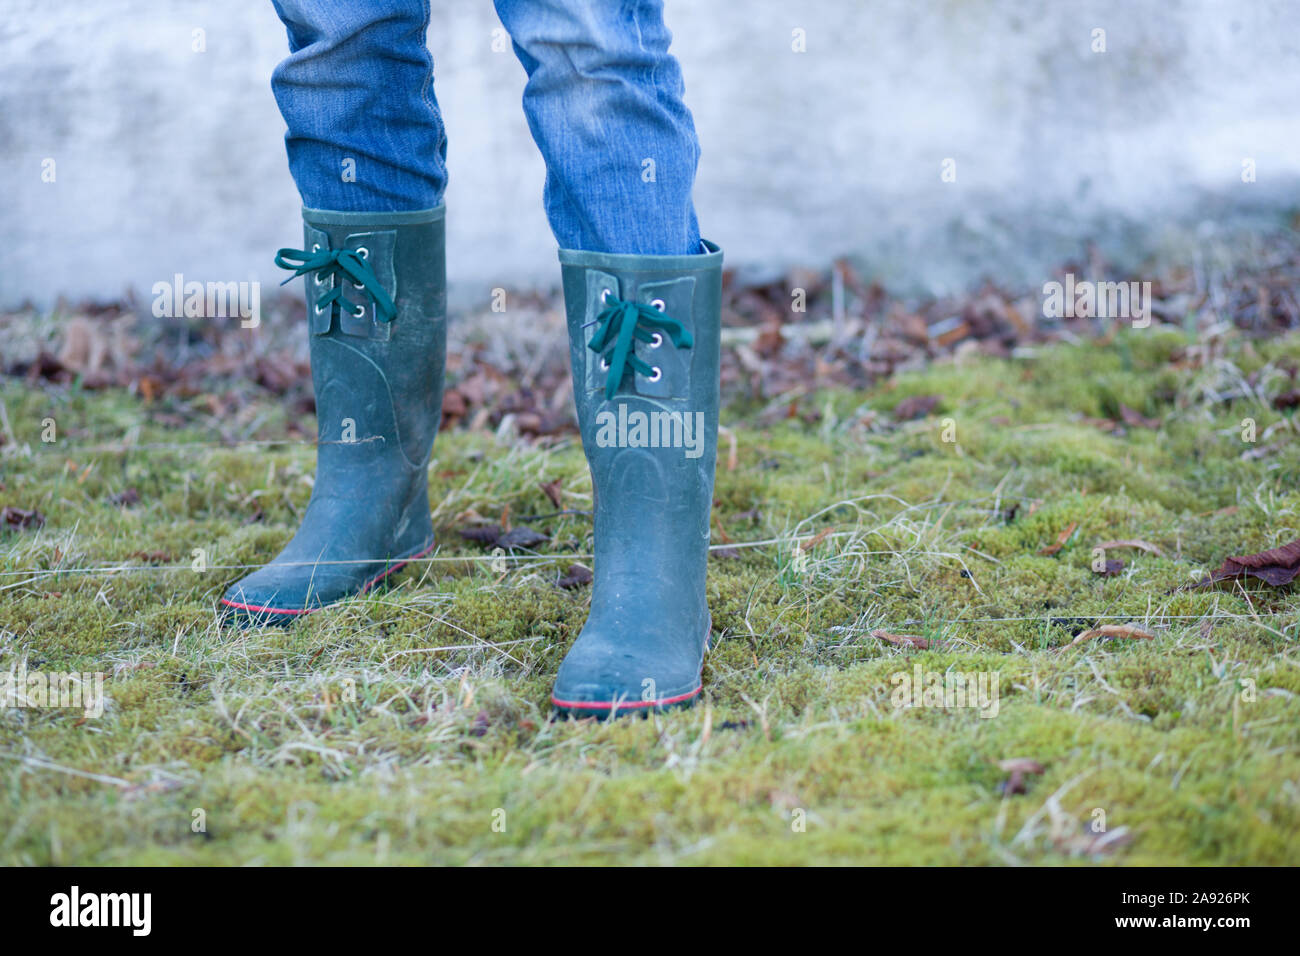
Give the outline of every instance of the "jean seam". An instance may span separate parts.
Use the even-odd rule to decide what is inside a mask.
[[[422,39],[425,55],[429,68],[422,85],[421,98],[430,114],[436,121],[438,133],[438,142],[435,150],[438,160],[442,188],[437,197],[440,204],[446,189],[448,177],[444,155],[445,145],[447,141],[445,126],[438,108],[429,97],[429,92],[434,80],[434,65],[432,55],[428,45],[428,36],[431,20],[431,0],[423,0],[423,14]]]

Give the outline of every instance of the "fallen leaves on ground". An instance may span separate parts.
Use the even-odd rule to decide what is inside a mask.
[[[1103,542],[1094,546],[1104,551],[1112,549],[1125,548],[1133,548],[1149,552],[1158,556],[1163,556],[1161,549],[1154,544],[1140,539],[1126,539]]]
[[[574,589],[593,582],[593,573],[590,569],[583,565],[575,563],[569,566],[564,575],[559,578],[556,583],[560,587],[566,589]]]
[[[548,536],[529,527],[515,527],[505,532],[499,524],[470,526],[457,529],[463,539],[478,543],[488,548],[519,549],[528,549],[548,540]]]
[[[810,551],[820,543],[828,538],[834,531],[834,527],[827,527],[800,545],[800,550],[804,552]]]
[[[918,395],[905,398],[894,407],[894,417],[901,421],[909,421],[924,417],[932,412],[938,405],[941,399],[936,395]]]
[[[108,500],[112,504],[121,507],[128,507],[139,503],[140,499],[140,495],[137,489],[133,487],[129,487],[121,492],[111,495]]]
[[[1000,789],[1003,795],[1012,795],[1023,794],[1028,790],[1024,778],[1029,775],[1041,775],[1044,771],[1042,764],[1030,758],[1009,758],[998,762],[999,768],[1010,775],[1008,779],[1002,783]]]
[[[1064,645],[1062,649],[1073,647],[1097,638],[1154,639],[1154,635],[1142,630],[1135,625],[1129,624],[1111,624],[1085,630],[1078,635],[1069,644]]]
[[[1138,427],[1152,429],[1158,429],[1162,426],[1158,419],[1150,418],[1138,412],[1125,404],[1121,403],[1119,407],[1123,422],[1131,427]]]
[[[163,551],[136,551],[131,553],[130,557],[136,558],[147,563],[158,563],[167,562],[173,560],[172,556],[168,553]]]
[[[1124,561],[1117,559],[1105,559],[1104,566],[1101,570],[1093,570],[1102,577],[1109,577],[1117,575],[1124,569],[1125,565]]]
[[[1275,587],[1283,586],[1291,582],[1300,572],[1300,538],[1280,547],[1248,555],[1227,558],[1222,565],[1207,577],[1190,586],[1194,588],[1203,587],[1229,579],[1240,578],[1248,575],[1256,577]]]
[[[549,482],[539,482],[540,489],[557,509],[563,509],[563,494],[560,480],[556,479]]]
[[[747,392],[759,400],[789,395],[780,408],[794,413],[811,385],[857,389],[940,358],[977,353],[1002,357],[1062,338],[1108,342],[1118,325],[1085,312],[1062,318],[1045,317],[1038,289],[1009,290],[991,283],[951,296],[905,300],[863,276],[850,260],[841,259],[820,268],[800,266],[754,281],[728,269],[723,286],[722,385],[724,393]],[[8,352],[4,372],[36,382],[79,383],[85,388],[123,387],[157,405],[158,420],[197,418],[208,398],[212,417],[227,421],[261,389],[277,394],[300,415],[314,413],[304,337],[299,334],[307,313],[300,287],[263,298],[263,324],[251,335],[238,319],[156,317],[142,300],[73,303],[54,337],[34,336]],[[567,349],[498,348],[467,339],[450,344],[442,409],[443,428],[506,432],[547,445],[574,433]],[[1282,243],[1279,260],[1260,270],[1244,269],[1227,277],[1212,318],[1253,335],[1265,336],[1300,325],[1293,298],[1277,273],[1300,265],[1300,246]],[[1155,322],[1182,328],[1192,316],[1208,322],[1207,297],[1191,270],[1176,270],[1152,280],[1150,309]],[[564,314],[558,292],[521,289],[510,292],[529,322]],[[924,418],[939,405],[939,395],[906,397],[894,410],[895,421]],[[1160,428],[1161,421],[1119,404],[1115,420],[1094,420],[1105,428]],[[1220,345],[1196,345],[1175,354],[1174,367],[1199,368],[1212,361]],[[33,327],[34,308],[0,312],[0,328]],[[1300,406],[1300,393],[1293,379],[1271,402],[1284,411]],[[1096,279],[1127,279],[1098,257],[1088,264]],[[454,315],[471,327],[479,316],[471,309]],[[793,311],[790,298],[797,289],[803,308]],[[1058,276],[1075,267],[1062,263]]]
[[[876,629],[871,632],[871,637],[902,647],[914,647],[920,649],[928,649],[934,643],[929,640],[918,636],[893,634],[882,629]]]
[[[769,802],[772,807],[789,812],[802,806],[804,802],[796,795],[790,792],[777,789],[773,789],[768,794]]]
[[[1056,554],[1064,547],[1079,525],[1078,521],[1072,521],[1058,536],[1054,543],[1039,550],[1039,554],[1046,556],[1050,556]]]
[[[24,530],[43,527],[46,519],[44,515],[36,509],[24,509],[6,505],[0,513],[4,528],[12,530]]]

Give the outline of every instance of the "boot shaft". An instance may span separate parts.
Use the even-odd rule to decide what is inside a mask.
[[[562,249],[561,259],[575,403],[584,449],[593,478],[597,580],[635,569],[647,559],[678,561],[703,587],[717,446],[722,252],[707,242],[708,253],[690,256],[611,255]],[[621,322],[643,324],[642,335],[633,336],[627,359],[619,363],[616,346],[597,350],[589,347],[611,302],[640,306],[645,312],[628,308]]]
[[[351,213],[304,209],[304,249],[309,253],[343,251],[362,259],[380,288],[377,293],[341,269],[322,269],[305,275],[313,382],[317,401],[319,464],[356,463],[378,452],[385,460],[398,454],[408,468],[423,468],[428,462],[440,420],[446,346],[445,211],[440,208],[413,213]],[[350,444],[367,440],[370,447]]]

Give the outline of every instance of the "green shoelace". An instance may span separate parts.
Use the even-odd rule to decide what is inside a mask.
[[[653,342],[657,336],[666,334],[677,348],[690,348],[693,344],[692,336],[682,323],[651,306],[621,299],[609,294],[604,301],[604,307],[595,320],[597,328],[587,347],[605,357],[608,364],[605,392],[606,400],[613,399],[629,368],[646,377],[654,375],[655,369],[639,358],[633,349],[634,340]]]
[[[293,271],[293,275],[286,279],[282,285],[297,277],[315,272],[322,279],[336,277],[352,283],[366,292],[374,305],[377,318],[390,323],[396,316],[396,306],[365,257],[355,251],[345,249],[325,250],[319,249],[311,251],[283,248],[276,253],[275,264],[281,268]],[[350,303],[342,298],[343,285],[336,281],[328,292],[316,300],[316,308],[322,311],[338,301],[341,307],[349,307]]]

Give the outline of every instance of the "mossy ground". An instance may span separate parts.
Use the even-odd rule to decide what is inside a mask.
[[[643,719],[556,722],[548,705],[552,677],[584,618],[589,589],[560,590],[555,577],[589,547],[590,519],[577,515],[538,522],[559,562],[436,561],[402,575],[393,588],[314,615],[289,629],[222,630],[213,605],[240,565],[267,560],[290,534],[309,496],[313,454],[308,445],[219,447],[207,431],[159,425],[149,406],[124,393],[4,385],[1,392],[18,445],[5,448],[0,503],[43,511],[46,525],[0,536],[0,666],[106,672],[107,713],[91,720],[70,709],[0,710],[0,862],[43,864],[524,863],[1251,864],[1300,862],[1300,593],[1252,582],[1213,590],[1176,590],[1226,558],[1300,538],[1300,441],[1263,395],[1300,356],[1300,338],[1228,346],[1196,368],[1171,364],[1181,333],[1131,329],[1109,346],[1053,346],[1026,358],[940,364],[864,393],[818,392],[801,403],[821,415],[769,423],[758,408],[737,402],[723,416],[737,438],[734,470],[724,440],[717,483],[716,540],[778,542],[713,557],[709,587],[717,639],[699,707]],[[551,513],[538,482],[562,479],[566,508],[590,507],[590,484],[576,443],[546,449],[498,444],[491,435],[452,431],[440,437],[430,481],[444,558],[486,557],[455,533],[458,514]],[[891,674],[921,670],[996,673],[1001,694],[996,718],[968,708],[894,708]],[[1137,623],[1156,638],[1062,646],[1089,623]],[[259,439],[283,434],[285,412],[269,400],[226,429]],[[1114,550],[1126,567],[1109,578],[1091,570],[1095,543],[1139,537],[1162,551]],[[1114,435],[1080,419],[1118,416],[1121,402],[1165,424]],[[1038,760],[1024,793],[1002,793],[1000,759]],[[916,393],[942,397],[930,417],[897,424],[889,410]],[[901,649],[870,637],[873,628],[937,639],[942,649]],[[1102,846],[1089,826],[1100,817],[1121,838]],[[1074,522],[1078,527],[1056,554],[1040,553]],[[40,443],[44,418],[56,419],[58,443]],[[1242,442],[1242,419],[1257,421],[1258,443]],[[120,507],[108,499],[133,487],[140,502]],[[805,552],[794,546],[827,528],[834,532]],[[196,547],[213,566],[189,570]]]

